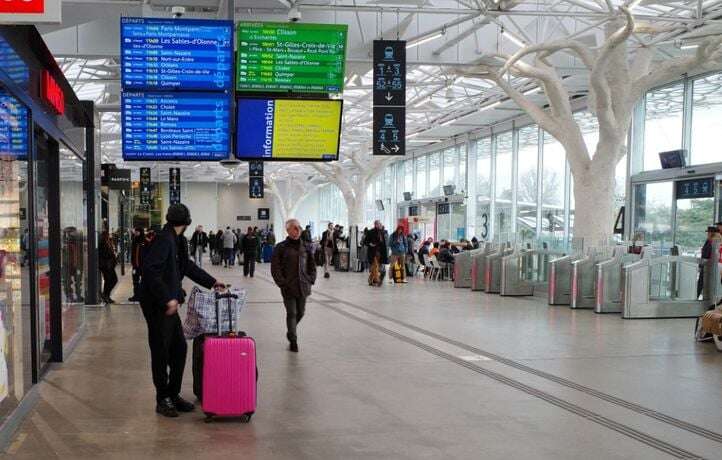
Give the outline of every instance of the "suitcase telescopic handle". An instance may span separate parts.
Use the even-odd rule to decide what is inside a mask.
[[[215,305],[216,309],[217,331],[219,337],[222,336],[222,327],[220,315],[220,299],[227,299],[227,305],[229,324],[229,335],[234,336],[236,335],[233,322],[231,308],[231,303],[232,299],[238,299],[238,295],[232,293],[229,291],[223,294],[219,293],[216,293],[216,300]]]

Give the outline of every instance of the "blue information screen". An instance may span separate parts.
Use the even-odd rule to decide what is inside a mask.
[[[127,160],[151,160],[165,159],[188,160],[220,160],[228,157],[230,133],[230,97],[222,93],[180,93],[135,92],[122,94],[121,111],[122,118],[123,158]]]
[[[16,99],[3,90],[0,90],[0,158],[9,157],[20,159],[26,159],[28,150],[28,109]]]
[[[232,52],[232,34],[233,26],[231,21],[205,20],[186,20],[143,18],[121,18],[121,77],[123,89],[128,90],[214,90],[230,90],[232,86],[233,67]]]

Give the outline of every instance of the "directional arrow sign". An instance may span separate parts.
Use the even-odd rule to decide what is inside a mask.
[[[373,50],[373,72],[374,84],[373,88],[374,106],[405,106],[406,102],[405,92],[406,88],[406,41],[399,41],[375,40]]]
[[[405,155],[405,107],[374,107],[373,140],[374,145],[373,152],[374,155]]]

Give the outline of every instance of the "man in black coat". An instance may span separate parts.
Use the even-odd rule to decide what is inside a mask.
[[[258,238],[253,231],[253,228],[249,226],[246,234],[242,236],[241,243],[241,250],[244,255],[244,264],[243,269],[245,277],[249,276],[253,278],[255,269],[256,259],[256,255],[258,244]]]
[[[303,243],[300,239],[302,229],[299,222],[294,218],[286,222],[287,239],[277,245],[274,249],[271,262],[271,273],[276,284],[280,287],[286,310],[287,338],[290,344],[289,349],[293,352],[298,352],[297,333],[297,327],[305,312],[306,299],[311,293],[311,286],[315,284],[317,273],[312,250],[310,246]]]
[[[157,234],[148,248],[142,261],[141,306],[148,328],[148,338],[150,347],[153,381],[156,388],[156,412],[167,417],[177,417],[179,412],[191,412],[195,406],[179,396],[186,359],[187,346],[177,308],[184,302],[185,293],[182,288],[182,281],[185,276],[206,288],[223,288],[224,286],[190,260],[188,250],[188,241],[182,234],[191,223],[191,217],[188,208],[182,204],[174,204],[169,207],[166,217],[167,224]]]
[[[373,285],[380,286],[383,279],[383,266],[388,264],[388,260],[387,237],[380,221],[376,220],[374,223],[374,228],[369,231],[365,241],[368,248],[368,261],[370,265],[369,285]]]

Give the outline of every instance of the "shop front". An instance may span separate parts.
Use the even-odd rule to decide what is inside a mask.
[[[96,302],[97,278],[93,271],[95,248],[95,136],[92,104],[79,101],[35,28],[31,26],[1,26],[0,31],[0,440],[20,414],[33,390],[33,385],[39,381],[50,363],[63,361],[83,331],[85,304]]]

